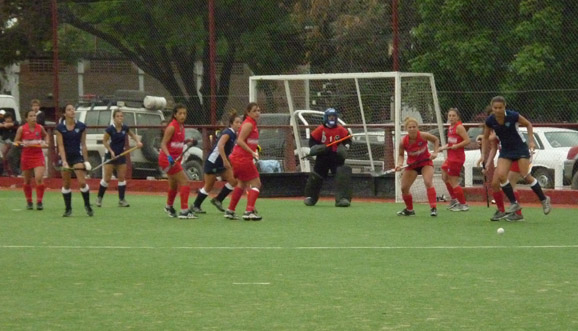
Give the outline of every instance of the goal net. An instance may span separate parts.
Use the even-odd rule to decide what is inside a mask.
[[[436,130],[442,133],[442,122],[433,75],[426,73],[376,72],[374,73],[342,73],[253,76],[249,78],[250,92],[250,100],[264,105],[266,113],[278,113],[287,115],[294,139],[292,145],[295,155],[295,168],[284,170],[310,172],[314,161],[304,157],[308,152],[309,133],[322,122],[322,112],[328,108],[336,108],[340,119],[353,136],[353,141],[346,162],[352,169],[354,173],[367,173],[377,176],[396,165],[398,142],[404,136],[403,121],[408,116],[416,118],[422,131]],[[420,175],[411,189],[416,202],[427,201],[427,194]],[[399,173],[395,173],[396,201],[402,201],[399,180]],[[263,158],[268,153],[279,155],[279,151],[264,151]],[[437,191],[445,187],[442,182],[441,188],[437,180]],[[439,173],[440,162],[435,169]]]

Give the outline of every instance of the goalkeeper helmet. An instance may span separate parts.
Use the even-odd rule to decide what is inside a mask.
[[[338,115],[337,111],[333,108],[329,108],[324,111],[323,121],[324,125],[330,128],[336,127],[338,122]]]

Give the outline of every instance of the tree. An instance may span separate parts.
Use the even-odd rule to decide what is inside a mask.
[[[459,107],[467,121],[485,108],[492,96],[502,93],[507,97],[511,108],[519,110],[531,119],[542,120],[568,120],[567,116],[553,113],[550,108],[573,109],[565,114],[572,114],[578,109],[573,91],[566,91],[568,86],[576,86],[577,78],[574,73],[577,62],[575,55],[578,45],[578,24],[572,20],[572,15],[577,13],[575,6],[563,0],[519,0],[515,1],[505,0],[486,2],[466,0],[424,0],[417,3],[422,22],[413,30],[415,48],[406,50],[406,55],[411,58],[410,62],[412,70],[434,72],[443,108]],[[554,93],[543,93],[551,89],[558,90]]]

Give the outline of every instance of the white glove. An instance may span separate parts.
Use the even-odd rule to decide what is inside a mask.
[[[89,163],[91,162],[85,161],[84,163],[85,169],[86,171],[90,171],[92,168],[91,164]]]

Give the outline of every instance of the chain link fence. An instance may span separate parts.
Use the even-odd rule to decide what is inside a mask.
[[[219,125],[219,120],[232,108],[243,111],[248,101],[248,77],[254,75],[401,71],[434,73],[441,109],[456,107],[461,111],[464,122],[479,124],[491,97],[504,94],[509,103],[509,108],[517,110],[531,121],[543,126],[572,127],[578,120],[578,59],[575,55],[578,48],[578,6],[562,0],[540,2],[524,0],[497,0],[490,3],[464,0],[452,1],[436,0],[432,1],[266,0],[214,0],[214,13],[209,11],[209,1],[102,0],[98,1],[55,1],[58,24],[53,29],[49,15],[53,8],[49,1],[17,1],[1,3],[1,18],[4,22],[0,41],[5,47],[0,53],[0,60],[6,67],[2,73],[2,89],[10,94],[10,77],[17,76],[21,108],[25,110],[29,100],[39,98],[48,112],[53,101],[53,33],[57,34],[58,41],[60,106],[78,100],[81,95],[108,96],[120,89],[142,90],[147,94],[167,97],[169,108],[176,103],[185,103],[189,111],[188,125]],[[260,88],[264,96],[264,112],[286,113],[282,91],[264,83]],[[210,16],[214,18],[216,59],[215,104],[211,106]],[[399,68],[394,68],[394,49],[399,55]],[[319,110],[326,106],[321,102],[308,108]],[[394,16],[397,23],[398,39],[394,35]],[[381,120],[370,118],[369,124],[380,124]],[[19,64],[16,70],[7,69],[13,63]],[[398,4],[396,13],[391,9],[394,3]]]

